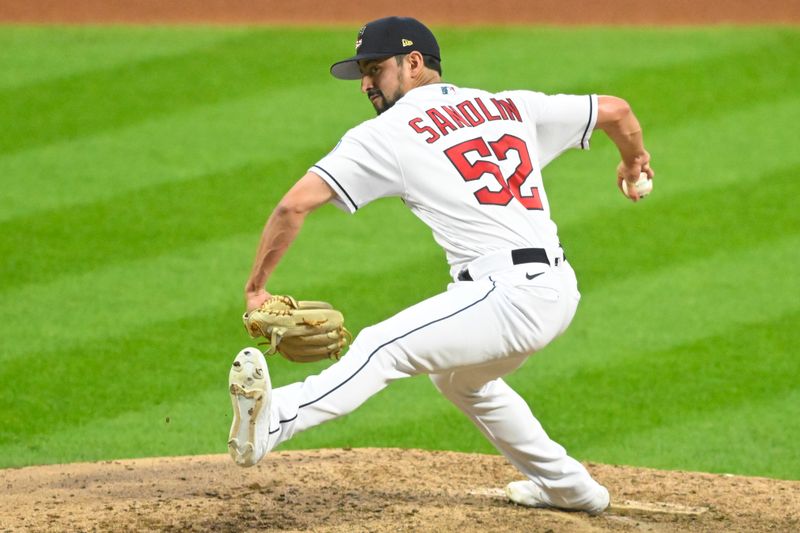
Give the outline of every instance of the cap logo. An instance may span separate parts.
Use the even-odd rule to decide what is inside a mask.
[[[365,24],[359,31],[355,45],[356,52],[359,52],[358,51],[362,44],[363,36],[364,33],[366,28]]]
[[[402,46],[405,47],[411,46],[413,45],[413,41],[406,39],[402,39]]]

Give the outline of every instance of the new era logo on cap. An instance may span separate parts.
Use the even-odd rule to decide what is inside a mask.
[[[369,22],[359,30],[356,42],[356,55],[336,63],[331,68],[331,74],[337,78],[355,80],[361,77],[358,61],[383,59],[400,54],[406,54],[416,51],[440,61],[440,53],[438,44],[432,32],[418,20],[407,17],[388,17]]]

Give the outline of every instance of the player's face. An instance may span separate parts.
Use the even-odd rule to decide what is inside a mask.
[[[378,115],[391,108],[405,93],[404,82],[403,61],[399,64],[393,56],[385,59],[362,61],[358,63],[362,74],[361,91],[367,95]]]

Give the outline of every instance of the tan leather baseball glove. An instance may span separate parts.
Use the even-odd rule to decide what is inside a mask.
[[[305,363],[317,361],[328,358],[337,360],[353,336],[344,327],[344,316],[329,303],[320,301],[299,301],[290,296],[282,295],[272,295],[262,306],[243,315],[243,321],[246,329],[252,338],[265,337],[268,348],[267,354],[278,354],[291,361]]]

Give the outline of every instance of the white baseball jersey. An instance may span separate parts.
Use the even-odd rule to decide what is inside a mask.
[[[423,373],[429,375],[435,387],[468,416],[502,454],[528,478],[524,485],[541,503],[570,509],[603,510],[608,504],[608,491],[594,480],[585,468],[549,437],[524,400],[501,379],[565,331],[575,315],[580,297],[574,272],[567,261],[556,261],[559,243],[542,182],[541,169],[568,147],[586,148],[598,114],[596,96],[551,96],[527,91],[489,92],[437,84],[413,89],[385,113],[348,131],[337,147],[310,170],[326,181],[337,193],[334,203],[351,213],[378,197],[398,196],[433,230],[434,237],[446,251],[453,276],[469,263],[470,278],[449,284],[446,290],[360,331],[345,356],[318,374],[271,391],[270,407],[259,414],[254,427],[245,421],[257,401],[246,395],[235,396],[235,417],[231,432],[235,455],[241,454],[240,441],[250,443],[254,462],[297,433],[349,413],[393,381]],[[544,247],[552,261],[514,263],[512,249]],[[260,370],[266,375],[266,362],[259,358]]]
[[[587,148],[597,115],[597,96],[550,95],[529,91],[508,91],[493,94],[482,90],[458,88],[448,84],[431,84],[411,90],[386,112],[357,126],[346,133],[335,149],[310,169],[328,183],[339,196],[333,202],[351,213],[379,197],[400,196],[414,214],[432,229],[435,240],[444,248],[454,277],[470,260],[501,250],[523,248],[558,249],[557,227],[552,221],[540,170],[567,148]]]

